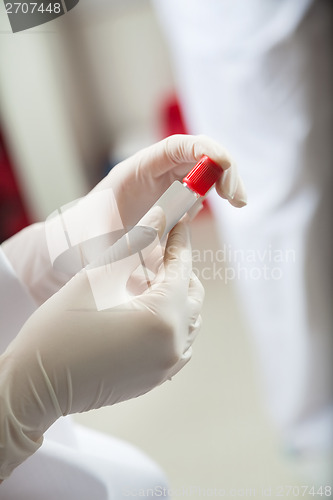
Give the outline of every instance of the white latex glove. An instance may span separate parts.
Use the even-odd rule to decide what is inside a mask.
[[[138,232],[136,227],[113,246],[97,262],[84,269],[48,300],[32,315],[0,359],[0,480],[8,477],[12,470],[41,446],[43,433],[60,416],[112,404],[141,395],[174,375],[191,358],[191,346],[200,326],[200,313],[203,297],[203,288],[198,279],[192,273],[189,235],[187,225],[180,222],[169,234],[163,263],[149,289],[137,296],[131,296],[124,291],[131,275],[140,261],[135,250],[142,249],[142,255],[156,247],[157,229],[161,235],[164,229],[164,216],[159,208],[151,210],[140,224],[149,225]],[[98,282],[103,287],[109,283],[116,293],[115,306],[98,311]]]
[[[77,261],[71,266],[68,258],[64,266],[54,266],[50,258],[53,244],[47,243],[46,237],[49,227],[45,229],[45,223],[36,224],[25,229],[3,244],[3,249],[21,281],[26,285],[37,304],[41,304],[54,293],[80,268],[92,261],[122,234],[137,223],[140,219],[171,184],[175,180],[181,180],[201,157],[206,154],[219,165],[224,172],[215,188],[221,197],[227,198],[232,205],[239,207],[246,205],[246,195],[242,181],[238,175],[236,166],[230,156],[222,146],[205,136],[175,135],[143,150],[117,165],[90,193],[71,209],[64,210],[69,216],[65,224],[61,223],[55,230],[54,241],[70,240],[70,245],[74,246],[79,243],[77,249],[83,257],[81,263]],[[59,236],[59,231],[63,231],[66,225],[66,238]],[[70,217],[71,211],[76,213]]]
[[[145,148],[126,160],[120,163],[95,187],[94,191],[112,188],[114,192],[121,218],[125,226],[134,226],[171,184],[175,180],[181,180],[200,159],[203,155],[207,155],[220,166],[224,173],[216,185],[216,190],[221,197],[228,199],[233,206],[240,207],[246,205],[246,195],[243,183],[238,174],[236,164],[228,153],[220,144],[205,136],[179,135],[173,135],[152,146]]]

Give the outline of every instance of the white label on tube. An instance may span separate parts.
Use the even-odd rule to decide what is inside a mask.
[[[195,193],[178,181],[175,181],[157,201],[154,205],[162,208],[165,214],[166,220],[166,227],[163,236],[167,234],[197,201],[199,201]]]

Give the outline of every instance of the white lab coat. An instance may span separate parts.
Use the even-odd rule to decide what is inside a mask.
[[[69,416],[57,421],[46,433],[41,448],[13,472],[11,476],[0,485],[0,500],[95,500],[120,499],[155,487],[159,497],[168,484],[163,473],[153,461],[133,446],[122,441],[96,432],[74,424]],[[4,351],[6,347],[15,336],[36,307],[28,292],[19,281],[0,246],[0,352]]]
[[[332,103],[333,73],[331,52],[333,27],[331,0],[154,0],[169,44],[179,93],[189,133],[209,135],[224,145],[235,158],[249,195],[248,206],[242,210],[235,209],[213,194],[211,200],[220,232],[222,249],[227,261],[224,280],[238,288],[257,350],[268,407],[280,431],[286,446],[297,452],[321,452],[331,447],[333,442],[332,353],[332,223]]]

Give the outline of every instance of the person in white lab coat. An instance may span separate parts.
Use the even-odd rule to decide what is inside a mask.
[[[167,481],[157,465],[141,452],[130,445],[73,424],[66,415],[112,404],[141,395],[169,379],[189,361],[193,342],[201,324],[200,313],[204,289],[192,272],[189,236],[186,224],[180,223],[170,232],[164,253],[157,243],[165,225],[163,211],[157,208],[147,211],[173,180],[182,178],[203,154],[207,154],[226,172],[216,186],[217,192],[227,199],[231,183],[238,185],[236,195],[229,201],[235,206],[243,206],[246,195],[234,164],[222,147],[206,137],[174,136],[140,152],[118,165],[84,198],[59,211],[45,222],[32,225],[3,243],[0,249],[0,448],[0,500],[100,499],[118,498],[154,491],[156,496],[167,496]],[[148,289],[143,288],[142,276],[136,271],[142,260],[156,276]],[[132,295],[126,292],[130,282]]]
[[[222,237],[223,249],[230,260],[228,275],[237,287],[257,349],[268,409],[275,422],[285,448],[295,457],[318,457],[331,455],[333,442],[332,351],[332,194],[332,146],[333,118],[332,101],[333,73],[331,52],[333,28],[332,2],[325,0],[170,0],[163,2],[156,0],[154,4],[169,43],[180,101],[189,133],[206,133],[232,150],[252,201],[241,215],[221,206],[220,200],[214,195],[210,198]]]

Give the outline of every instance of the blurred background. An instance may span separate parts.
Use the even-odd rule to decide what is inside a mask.
[[[0,29],[0,237],[2,241],[29,223],[44,219],[56,208],[86,193],[115,164],[139,149],[173,133],[185,132],[178,103],[167,49],[153,9],[148,0],[128,0],[98,1],[81,0],[73,10],[59,19],[22,33],[11,34],[3,3],[0,3],[1,22]],[[266,496],[274,496],[280,485],[302,485],[302,479],[281,451],[280,443],[273,426],[265,411],[250,337],[231,282],[226,284],[220,279],[206,279],[204,283],[206,291],[203,330],[196,342],[192,362],[171,382],[138,399],[116,406],[76,416],[77,422],[129,441],[145,451],[164,468],[170,480],[170,487],[176,490],[192,488],[191,498],[203,497],[205,488],[235,488],[238,496],[262,496],[261,489],[266,488]],[[213,217],[208,204],[193,224],[193,248],[200,250],[217,250],[219,245]],[[215,266],[213,261],[196,263],[200,274],[200,266]]]
[[[19,33],[11,34],[9,22],[1,2],[1,29],[0,48],[1,80],[0,85],[2,140],[9,156],[27,215],[30,220],[43,219],[56,207],[83,194],[103,176],[109,166],[165,135],[163,114],[173,96],[172,76],[163,39],[148,1],[92,2],[81,0],[72,12],[47,24]]]

